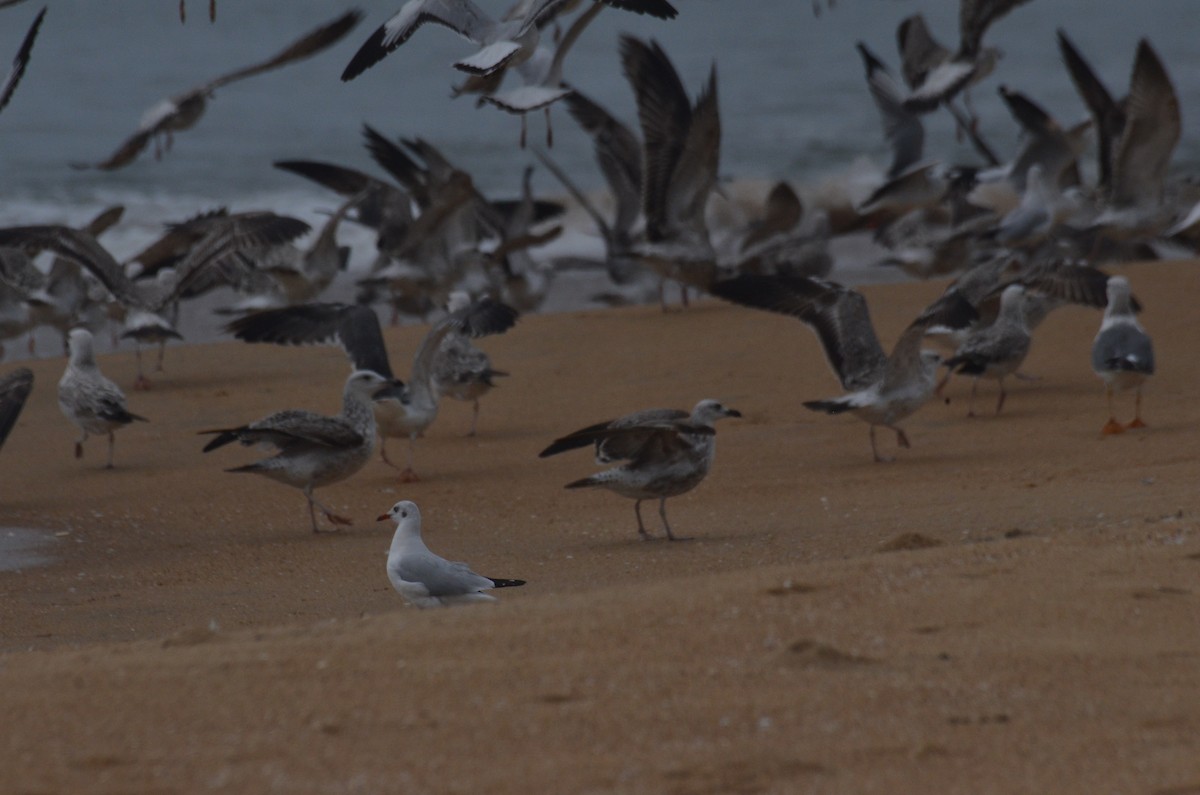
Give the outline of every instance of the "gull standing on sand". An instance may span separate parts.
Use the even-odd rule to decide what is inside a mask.
[[[812,328],[818,336],[828,361],[847,393],[839,398],[804,402],[806,408],[831,414],[850,412],[869,423],[872,454],[876,462],[891,461],[879,455],[875,439],[876,425],[894,430],[900,447],[910,448],[908,437],[896,423],[915,412],[932,397],[940,356],[935,352],[922,349],[923,338],[931,329],[962,328],[977,317],[975,310],[957,292],[949,292],[925,310],[901,335],[890,355],[885,354],[871,322],[865,298],[856,291],[836,283],[800,276],[743,274],[714,284],[712,293],[731,302],[797,317]]]
[[[334,44],[350,31],[363,16],[359,10],[352,10],[312,31],[267,60],[223,75],[156,104],[145,112],[136,131],[119,146],[108,159],[94,164],[74,163],[73,167],[83,169],[115,170],[133,162],[153,139],[156,144],[156,159],[171,148],[174,134],[191,128],[198,122],[217,89],[236,81],[269,71],[311,56]]]
[[[371,404],[372,397],[388,383],[387,379],[371,371],[357,370],[347,379],[343,393],[343,407],[340,415],[328,416],[301,410],[285,410],[236,428],[209,430],[200,433],[217,435],[202,450],[206,453],[235,441],[248,445],[259,443],[275,447],[278,451],[275,455],[252,464],[225,470],[236,473],[256,473],[302,490],[307,500],[313,533],[320,532],[313,507],[319,507],[329,521],[338,525],[350,525],[352,520],[338,515],[315,499],[313,489],[345,480],[360,470],[368,461],[373,450],[376,427]]]
[[[995,413],[999,415],[1005,402],[1004,378],[1017,372],[1030,350],[1031,336],[1025,313],[1025,288],[1019,284],[1009,284],[1001,293],[999,314],[994,323],[972,333],[952,356],[943,363],[948,369],[947,374],[935,390],[939,395],[953,373],[973,375],[974,379],[968,404],[967,417],[975,417],[973,406],[980,377],[996,378],[1000,387]]]
[[[451,334],[444,338],[437,353],[433,367],[435,384],[438,394],[462,401],[471,401],[473,405],[472,420],[468,436],[476,436],[479,411],[479,399],[496,386],[492,379],[499,376],[508,376],[507,372],[494,369],[487,354],[473,345],[467,335]],[[468,293],[457,291],[450,295],[447,311],[452,313],[465,309],[472,304]]]
[[[1146,427],[1140,416],[1142,386],[1155,369],[1154,353],[1151,339],[1138,322],[1134,313],[1128,280],[1118,275],[1108,279],[1107,292],[1108,302],[1100,329],[1094,341],[1092,351],[1092,368],[1105,383],[1110,418],[1102,430],[1103,435],[1117,434],[1125,430]],[[1119,390],[1136,389],[1135,417],[1128,425],[1122,426],[1115,418],[1113,392]]]
[[[679,540],[673,533],[666,517],[665,499],[688,492],[700,484],[709,472],[715,455],[715,421],[722,418],[743,416],[739,411],[723,406],[718,400],[706,399],[696,404],[691,414],[676,409],[655,409],[636,412],[615,420],[594,424],[556,440],[538,455],[545,457],[594,444],[596,464],[624,461],[628,462],[567,484],[568,489],[602,487],[634,500],[639,535],[643,539],[652,538],[644,526],[640,513],[640,503],[646,499],[658,498],[660,515],[668,540]]]
[[[474,573],[465,563],[449,561],[431,552],[423,541],[421,533],[421,515],[416,503],[407,500],[396,502],[388,512],[378,517],[378,521],[393,520],[397,526],[388,555],[387,572],[389,580],[398,593],[409,603],[420,608],[426,608],[495,601],[495,597],[483,592],[492,589],[525,585],[525,580],[490,578]]]
[[[66,370],[58,386],[58,401],[63,414],[81,429],[82,435],[75,445],[75,458],[82,458],[83,444],[90,434],[107,434],[109,443],[106,468],[113,469],[114,431],[134,421],[148,421],[143,417],[132,413],[127,409],[125,396],[118,386],[101,373],[95,360],[92,335],[87,329],[75,328],[68,334],[70,357]]]
[[[374,396],[374,415],[381,441],[380,452],[385,462],[394,466],[386,454],[386,438],[407,436],[409,443],[407,467],[401,473],[401,482],[411,482],[419,479],[413,467],[415,441],[432,423],[437,416],[439,395],[434,382],[434,361],[444,340],[453,334],[478,337],[505,331],[515,323],[518,313],[507,305],[485,298],[466,307],[449,313],[430,328],[417,351],[408,383],[403,383],[393,376],[377,315],[369,306],[326,303],[316,303],[254,313],[229,324],[225,330],[246,342],[271,342],[277,344],[305,344],[338,341],[358,369],[378,373],[391,384]]]

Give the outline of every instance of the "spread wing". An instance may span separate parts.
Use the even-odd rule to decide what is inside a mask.
[[[30,369],[22,367],[0,378],[0,446],[2,446],[14,426],[33,387],[34,377]]]
[[[228,324],[224,331],[246,342],[264,342],[285,345],[339,343],[354,363],[355,369],[370,370],[388,379],[394,379],[377,315],[369,306],[332,303],[312,303],[251,313]]]

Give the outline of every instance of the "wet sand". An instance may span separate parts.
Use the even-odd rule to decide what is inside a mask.
[[[115,471],[103,471],[104,440],[90,440],[82,462],[70,455],[75,431],[59,413],[54,395],[63,360],[35,361],[35,393],[1,454],[0,525],[51,532],[50,565],[0,573],[0,707],[5,715],[0,792],[606,792],[687,793],[890,792],[1200,793],[1200,427],[1195,262],[1128,267],[1160,364],[1144,400],[1148,429],[1100,439],[1107,407],[1087,357],[1101,314],[1075,307],[1059,311],[1038,330],[1024,370],[1041,380],[1012,383],[1003,415],[993,418],[994,383],[980,386],[980,419],[964,418],[968,379],[951,382],[949,405],[931,404],[905,423],[913,449],[896,451],[890,433],[878,437],[895,464],[872,464],[865,423],[806,412],[799,402],[838,393],[813,334],[797,321],[711,301],[666,315],[651,307],[532,317],[482,344],[511,376],[483,402],[479,437],[466,439],[470,405],[450,402],[416,452],[422,482],[405,486],[379,461],[318,496],[357,521],[343,534],[312,536],[301,493],[258,477],[223,473],[259,453],[232,447],[201,455],[200,430],[248,421],[284,407],[336,412],[348,364],[339,349],[213,344],[171,348],[152,392],[132,393],[133,354],[101,357],[101,368],[129,391],[130,408],[152,420],[118,433]],[[558,434],[638,408],[693,405],[701,397],[717,397],[746,415],[720,424],[715,469],[698,489],[667,504],[680,543],[638,541],[631,502],[602,491],[564,491],[562,484],[595,470],[586,451],[541,461],[535,454]],[[421,504],[429,546],[490,576],[527,578],[528,586],[500,591],[498,604],[437,611],[406,608],[383,574],[392,524],[371,521],[401,497]],[[886,346],[944,283],[863,288]],[[392,359],[403,376],[424,328],[388,330]],[[1122,395],[1118,415],[1131,417],[1132,395]]]

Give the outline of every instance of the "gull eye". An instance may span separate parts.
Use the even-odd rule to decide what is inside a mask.
[[[401,511],[400,515],[402,518],[406,518],[408,516],[408,512],[406,511]]]

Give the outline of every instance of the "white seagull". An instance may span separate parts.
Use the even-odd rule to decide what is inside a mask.
[[[741,413],[712,399],[705,399],[696,404],[691,413],[674,409],[655,409],[636,412],[614,420],[594,424],[556,440],[538,455],[545,457],[594,444],[596,462],[600,465],[622,460],[626,463],[565,485],[569,489],[595,487],[606,488],[634,501],[639,535],[643,540],[651,537],[645,528],[640,513],[640,503],[646,499],[658,498],[660,515],[668,540],[677,540],[668,523],[665,510],[665,499],[685,493],[699,485],[707,475],[715,455],[715,420],[727,417],[740,417]]]
[[[109,442],[106,468],[113,468],[114,431],[135,421],[148,421],[143,417],[132,413],[127,409],[125,396],[118,386],[101,373],[95,360],[92,335],[87,329],[75,328],[68,334],[70,357],[68,365],[58,386],[58,401],[63,414],[81,429],[82,435],[75,445],[75,458],[81,458],[83,454],[83,442],[92,434],[106,434]]]
[[[495,597],[484,592],[492,589],[525,585],[525,580],[490,578],[474,573],[465,563],[448,561],[429,550],[421,537],[421,515],[417,505],[405,499],[394,504],[388,512],[378,517],[378,521],[393,520],[397,526],[388,555],[387,574],[392,585],[408,603],[420,608],[426,608],[495,601]]]
[[[352,520],[338,515],[315,499],[312,489],[345,480],[360,470],[368,461],[373,450],[376,427],[370,400],[389,383],[387,379],[371,371],[357,370],[347,379],[343,392],[343,407],[340,415],[328,416],[301,410],[284,410],[243,426],[225,429],[207,430],[199,433],[217,435],[202,449],[205,453],[235,441],[248,445],[260,443],[278,448],[275,455],[252,464],[225,470],[236,473],[256,473],[302,490],[307,500],[313,533],[320,532],[313,507],[318,506],[332,524],[349,525]]]
[[[1106,435],[1121,433],[1127,428],[1132,429],[1146,427],[1140,416],[1142,386],[1155,369],[1154,353],[1151,339],[1136,319],[1133,308],[1128,279],[1118,276],[1109,277],[1107,285],[1108,302],[1100,328],[1092,347],[1092,368],[1105,384],[1110,417],[1101,432]],[[1136,389],[1135,417],[1128,425],[1122,426],[1115,418],[1113,399],[1114,390]]]

